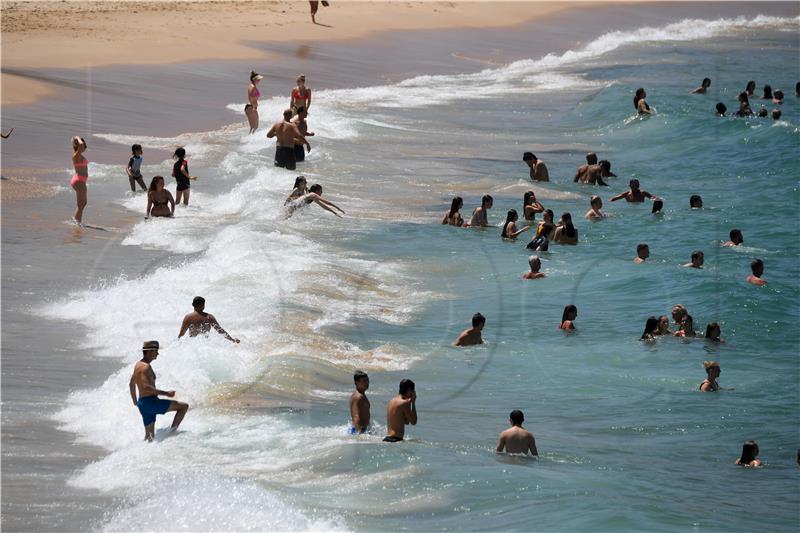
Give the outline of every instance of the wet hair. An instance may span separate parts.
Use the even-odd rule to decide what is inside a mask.
[[[756,87],[756,82],[753,80],[749,80],[746,86],[745,92],[748,94],[752,94],[754,91]]]
[[[711,82],[711,79],[707,77],[702,80],[701,86],[707,87],[710,86]]]
[[[588,152],[586,156],[586,160],[588,164],[592,165],[597,164],[598,159],[596,153],[592,152]]]
[[[743,242],[743,236],[741,230],[737,229],[732,229],[729,234],[730,239],[731,241],[736,243],[736,241]]]
[[[709,373],[711,369],[717,367],[717,368],[721,365],[716,361],[703,361],[703,366],[706,372]]]
[[[299,187],[301,183],[306,182],[306,180],[305,176],[301,175],[296,177],[293,188],[297,188]]]
[[[754,275],[757,269],[761,269],[763,274],[763,268],[764,264],[762,260],[760,259],[756,259],[751,262],[751,271],[752,271]]]
[[[647,249],[649,248],[648,244],[645,243],[641,243],[637,245],[637,253],[645,249]]]
[[[739,461],[740,465],[748,465],[754,460],[755,460],[759,452],[758,444],[753,440],[749,440],[744,443],[742,447],[742,452]]]
[[[716,110],[717,114],[721,115],[725,115],[727,108],[723,102],[718,102],[716,105]]]
[[[530,190],[524,193],[523,202],[523,208],[529,205],[530,203],[531,198],[536,199],[534,191]]]
[[[572,222],[571,214],[567,212],[562,214],[561,218],[564,225],[564,234],[568,237],[572,238],[577,237],[577,231]]]
[[[485,194],[482,198],[481,203],[481,207],[484,208],[486,207],[486,204],[493,201],[493,199],[491,195]]]
[[[651,316],[647,318],[645,328],[643,333],[640,339],[644,339],[648,338],[648,335],[651,335],[658,330],[658,320],[655,316]]]
[[[252,83],[259,74],[252,70],[251,71],[250,76],[250,80]]]
[[[781,117],[781,110],[776,108],[772,110],[772,118],[775,120],[779,120]]]
[[[659,213],[663,208],[663,201],[661,200],[654,200],[653,202],[652,209],[651,213]]]
[[[322,186],[319,184],[314,184],[309,188],[309,192],[311,192],[315,193],[319,195],[322,194]]]
[[[132,154],[134,154],[134,156],[136,152],[142,150],[142,146],[139,144],[133,144],[131,148]]]
[[[514,221],[518,219],[518,212],[514,209],[510,209],[507,213],[507,217],[505,222],[501,233],[501,237],[505,238],[509,237],[508,236],[507,228],[509,223]]]
[[[554,219],[554,212],[550,209],[546,209],[543,213],[543,219],[546,221],[548,217],[552,220]]]
[[[782,90],[776,90],[774,93],[774,98],[778,100],[783,100],[784,96],[784,94]]]
[[[692,195],[690,198],[690,207],[693,208],[697,208],[702,207],[703,204],[702,199],[700,195]]]
[[[192,301],[192,305],[193,307],[197,307],[205,304],[205,300],[204,298],[200,296],[195,296]]]
[[[461,196],[457,196],[452,199],[450,210],[449,209],[448,218],[451,217],[463,207],[463,200]]]
[[[738,101],[741,103],[747,103],[749,106],[749,100],[748,93],[746,92],[740,92],[738,96]]]
[[[638,104],[640,100],[644,97],[645,89],[643,88],[638,88],[635,93],[635,95],[633,99],[633,102],[634,108],[638,110]]]
[[[296,111],[298,115],[301,113],[305,112],[306,110],[305,106],[300,106],[296,108]]]
[[[402,379],[399,384],[399,394],[404,395],[410,391],[415,391],[415,384],[412,380],[408,379]]]
[[[773,98],[772,87],[768,84],[764,85],[762,98]]]
[[[537,161],[537,157],[531,152],[524,152],[523,157],[523,161],[528,161],[530,160]]]
[[[480,313],[475,313],[472,318],[471,322],[473,327],[477,327],[477,326],[485,323],[486,321],[485,317]]]
[[[693,323],[693,317],[687,312],[681,319],[681,328],[683,328],[682,324],[683,320],[688,320],[689,324],[689,328],[690,332],[692,332],[694,328]]]
[[[691,261],[693,262],[697,259],[704,257],[704,253],[700,250],[696,250],[692,252],[691,257]]]
[[[598,164],[606,173],[610,173],[611,165],[611,163],[607,160],[601,160]]]
[[[719,336],[715,337],[712,337],[712,332],[715,328],[716,329],[721,332],[721,329],[719,324],[715,322],[714,322],[707,324],[705,335],[706,339],[717,340]]]
[[[759,110],[757,116],[760,117],[767,117],[768,115],[768,110],[765,108],[767,107],[762,106]]]
[[[290,120],[292,117],[293,113],[291,109],[287,109],[283,111],[283,116],[284,120]]]
[[[640,183],[638,179],[634,178],[629,181],[629,186],[631,189],[640,187]]]
[[[181,160],[185,159],[185,157],[186,153],[184,147],[180,147],[175,150],[173,157],[179,160]]]
[[[158,175],[152,178],[150,185],[148,189],[148,193],[157,191],[157,184],[159,180],[163,181],[164,179],[162,176]]]
[[[533,266],[535,262],[539,262],[540,267],[541,265],[541,261],[538,255],[531,255],[528,260],[531,270],[533,270]]]
[[[361,370],[356,370],[353,375],[354,383],[356,384],[360,381],[368,377],[367,373],[366,373]]]
[[[601,197],[597,195],[593,195],[590,200],[590,206],[594,206],[597,202],[602,203],[602,199]]]
[[[87,147],[85,139],[83,137],[79,136],[76,135],[71,138],[71,142],[74,144],[75,141],[78,141],[78,144],[81,145],[81,144],[85,146],[83,147]]]
[[[524,421],[524,415],[522,411],[518,410],[514,410],[510,413],[509,417],[513,424],[517,426],[521,426]]]
[[[577,313],[577,308],[574,304],[570,304],[564,307],[561,321],[562,323],[567,320],[569,315],[574,312],[576,315]]]

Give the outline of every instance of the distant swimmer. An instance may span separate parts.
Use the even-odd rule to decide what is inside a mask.
[[[549,172],[544,162],[540,160],[531,152],[525,152],[523,155],[523,160],[530,168],[529,174],[532,181],[549,181]]]
[[[296,160],[294,150],[295,144],[300,144],[306,146],[307,151],[311,152],[311,146],[300,131],[297,125],[291,122],[293,113],[290,109],[286,109],[283,113],[283,120],[275,123],[267,133],[267,138],[271,138],[276,137],[277,142],[274,162],[274,166],[294,170],[296,169]]]
[[[594,152],[590,152],[586,154],[586,164],[579,166],[577,170],[573,181],[587,183],[586,174],[589,168],[597,164],[598,160],[597,156]]]
[[[655,340],[655,337],[659,335],[658,330],[658,320],[655,316],[651,316],[647,318],[645,327],[643,333],[640,338],[640,340],[649,341]]]
[[[570,331],[575,330],[574,322],[577,317],[578,311],[575,305],[570,304],[565,307],[562,314],[562,317],[559,329]]]
[[[164,178],[161,176],[155,176],[151,181],[147,196],[147,200],[146,217],[170,217],[174,216],[175,205],[175,201],[170,191],[165,188]]]
[[[442,220],[442,225],[448,225],[460,227],[464,225],[464,221],[460,212],[460,210],[463,206],[463,199],[459,196],[455,196],[451,202],[450,209],[445,214]]]
[[[306,119],[308,114],[307,109],[303,106],[299,106],[296,111],[297,115],[292,118],[292,123],[296,124],[302,135],[306,137],[314,136],[316,133],[308,131],[308,125]],[[302,162],[305,158],[305,154],[303,144],[295,143],[294,148],[296,162]]]
[[[743,244],[743,235],[740,229],[732,229],[729,233],[730,240],[726,241],[722,246],[727,247],[734,247]]]
[[[560,221],[555,230],[553,238],[553,242],[569,245],[574,245],[578,244],[578,232],[572,222],[571,213],[563,213]]]
[[[673,335],[672,331],[669,328],[670,324],[669,318],[665,315],[661,315],[658,319],[658,326],[657,335],[662,336]]]
[[[784,98],[784,94],[782,90],[776,90],[774,94],[774,96],[772,100],[772,103],[777,104],[782,104]]]
[[[715,361],[705,361],[703,364],[705,370],[707,374],[707,378],[700,384],[699,389],[702,392],[715,392],[719,391],[719,386],[716,379],[721,375],[721,371],[719,363]]]
[[[683,267],[698,269],[702,269],[704,262],[704,254],[701,250],[696,250],[691,253],[690,262],[683,265]]]
[[[523,427],[524,415],[522,411],[518,410],[513,410],[509,416],[509,421],[512,427],[500,433],[498,443],[496,449],[496,453],[524,454],[527,455],[529,451],[532,456],[538,457],[538,452],[533,434]]]
[[[721,326],[716,322],[711,323],[707,324],[705,335],[706,340],[713,342],[720,343],[725,343],[721,338]]]
[[[310,109],[311,101],[311,89],[306,86],[306,76],[302,74],[297,77],[296,81],[297,85],[291,92],[290,107],[291,108],[299,113],[301,107],[305,108],[306,112]]]
[[[213,328],[220,334],[225,336],[225,338],[235,343],[240,343],[239,339],[234,338],[227,333],[221,326],[212,314],[204,312],[205,304],[205,298],[198,296],[193,299],[192,304],[194,311],[186,315],[183,320],[179,334],[179,338],[183,337],[188,330],[190,337],[208,333]]]
[[[688,314],[687,310],[685,306],[681,304],[677,304],[671,309],[671,314],[674,322],[676,326],[680,326],[682,322],[684,316]]]
[[[602,200],[599,196],[595,195],[590,198],[590,209],[586,212],[585,217],[587,219],[596,221],[607,217],[607,215],[601,211],[603,205]]]
[[[546,277],[546,273],[540,272],[541,268],[541,261],[538,255],[531,255],[529,258],[530,271],[523,274],[522,279],[540,279]]]
[[[764,270],[764,265],[763,260],[757,259],[751,262],[751,273],[746,279],[747,282],[758,286],[762,286],[766,284],[766,280],[762,279],[763,274]]]
[[[322,186],[318,184],[314,184],[309,188],[309,192],[289,202],[287,206],[287,218],[291,216],[297,209],[315,203],[325,210],[330,212],[342,219],[341,213],[342,214],[346,214],[342,209],[326,199],[322,198]],[[341,214],[336,212],[337,209]]]
[[[176,431],[183,419],[189,407],[187,403],[170,400],[159,399],[158,395],[162,395],[172,398],[176,395],[174,390],[164,391],[156,388],[156,376],[151,366],[152,361],[157,358],[159,351],[159,341],[148,341],[143,344],[143,352],[142,359],[136,363],[129,383],[130,395],[135,406],[139,409],[145,428],[145,440],[150,442],[154,439],[156,416],[172,411],[176,411],[171,427],[171,432]]]
[[[293,200],[295,200],[308,193],[307,181],[305,177],[301,175],[296,177],[293,189],[283,204],[285,205],[289,204]]]
[[[535,215],[544,211],[545,209],[541,203],[536,198],[534,191],[530,190],[524,193],[523,202],[523,216],[526,221],[535,221]]]
[[[258,84],[263,78],[263,76],[251,70],[249,78],[250,82],[247,92],[247,96],[248,102],[245,107],[245,114],[248,120],[249,126],[249,134],[253,134],[259,127],[258,101],[260,97],[260,93],[258,89]]]
[[[530,226],[525,226],[518,230],[516,224],[519,218],[516,210],[512,209],[507,212],[507,218],[501,232],[501,238],[505,239],[514,240],[522,233],[529,230]]]
[[[693,324],[693,320],[692,316],[687,313],[683,316],[681,320],[680,329],[675,332],[673,336],[692,338],[697,336],[697,333],[694,329]]]
[[[83,212],[88,202],[88,192],[87,188],[88,176],[88,159],[83,155],[87,148],[86,141],[81,137],[75,136],[71,139],[73,151],[72,161],[75,173],[72,178],[70,184],[76,194],[77,206],[73,219],[76,223],[81,224]]]
[[[7,139],[10,137],[14,130],[14,128],[10,128],[12,129],[6,134],[2,134],[2,132],[0,132],[0,137],[4,138],[2,139]]]
[[[757,116],[763,118],[768,117],[768,111],[766,107],[762,105],[757,114]]]
[[[355,391],[351,395],[349,403],[351,418],[350,434],[366,433],[370,424],[370,403],[366,395],[369,385],[369,378],[367,374],[361,370],[357,370],[354,374]]]
[[[738,95],[739,109],[735,114],[738,117],[745,117],[752,116],[753,112],[750,106],[749,101],[748,94],[745,92],[743,92]]]
[[[781,116],[781,110],[776,108],[777,109],[773,109],[771,115],[773,120],[780,120]]]
[[[493,204],[493,197],[487,194],[482,197],[481,206],[475,209],[469,222],[464,227],[488,227],[488,209],[492,208]]]
[[[480,313],[475,313],[473,316],[471,321],[472,327],[461,332],[457,339],[453,342],[453,346],[460,347],[483,344],[482,333],[486,320],[484,316]]]
[[[702,209],[703,207],[703,201],[701,196],[699,195],[692,195],[690,198],[690,208],[693,209]]]
[[[748,81],[744,92],[749,96],[754,96],[754,94],[756,87],[756,82],[755,80],[751,80],[749,81]]]
[[[611,172],[611,163],[606,160],[602,160],[596,165],[590,166],[584,174],[582,182],[592,185],[608,186],[608,183],[604,181],[604,178],[611,177],[616,177],[616,174]]]
[[[611,198],[612,202],[623,199],[630,203],[642,203],[647,198],[655,200],[659,198],[644,190],[640,189],[640,184],[638,179],[631,179],[629,184],[630,189]]]
[[[633,261],[634,263],[639,264],[644,263],[650,255],[649,248],[648,244],[644,243],[637,244],[637,257]]]
[[[185,149],[181,146],[175,150],[173,156],[176,160],[173,166],[172,176],[177,181],[175,200],[176,204],[180,204],[183,197],[183,205],[188,206],[190,193],[190,180],[195,180],[196,177],[190,175]]]
[[[133,144],[131,149],[132,151],[132,155],[126,167],[126,172],[129,178],[129,184],[132,192],[135,192],[137,182],[143,191],[147,190],[141,171],[142,158],[143,152],[141,145],[137,144]]]
[[[385,442],[398,442],[403,440],[405,431],[405,426],[409,424],[416,425],[418,420],[415,403],[416,399],[415,385],[413,381],[409,379],[403,379],[399,385],[399,391],[398,395],[391,399],[387,406],[387,417],[388,435],[382,440]]]
[[[638,115],[648,115],[652,114],[650,107],[645,100],[647,95],[644,88],[640,88],[636,90],[636,92],[633,101],[634,107],[636,108]]]
[[[652,207],[651,214],[660,216],[663,215],[662,208],[663,210],[663,200],[659,199],[653,201]]]
[[[720,102],[718,102],[715,107],[716,111],[716,116],[720,117],[724,117],[726,116],[727,108],[724,103]]]
[[[767,84],[766,83],[763,87],[761,99],[773,100],[773,94],[771,85]]]
[[[704,78],[702,81],[701,86],[695,89],[690,93],[692,94],[702,94],[706,93],[711,84],[711,82],[710,78]]]
[[[748,467],[759,467],[763,466],[763,462],[756,457],[759,455],[759,449],[757,443],[750,439],[743,444],[741,456],[735,462],[736,465]]]

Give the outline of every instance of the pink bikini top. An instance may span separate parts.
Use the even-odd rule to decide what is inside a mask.
[[[79,167],[88,167],[89,161],[84,157],[81,162],[75,163],[73,163],[74,167],[78,168]]]
[[[256,99],[260,97],[260,93],[257,88],[257,87],[254,86],[249,92],[251,98],[256,98]]]

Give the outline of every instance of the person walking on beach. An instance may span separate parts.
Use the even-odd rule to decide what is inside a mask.
[[[762,260],[756,258],[751,264],[751,274],[746,279],[747,282],[754,285],[761,286],[765,285],[766,281],[762,278],[764,270],[764,264]]]
[[[188,162],[185,158],[186,153],[184,147],[180,147],[175,150],[173,156],[176,160],[173,166],[172,175],[177,181],[175,200],[176,204],[180,204],[183,198],[183,205],[189,206],[190,180],[196,180],[196,177],[190,175],[188,167]]]
[[[170,217],[174,216],[175,202],[170,191],[165,188],[164,178],[161,176],[155,176],[151,182],[147,197],[147,202],[146,217]]]
[[[382,440],[385,442],[398,442],[403,440],[405,431],[405,426],[409,424],[416,425],[418,420],[415,403],[416,399],[415,384],[411,379],[403,379],[399,385],[399,393],[387,403],[387,417],[388,435]]]
[[[481,332],[485,325],[486,319],[481,313],[475,313],[472,318],[472,327],[463,331],[454,342],[453,345],[457,347],[468,346],[483,344],[482,336]]]
[[[73,219],[78,224],[82,224],[82,215],[88,201],[87,180],[88,182],[88,166],[89,162],[83,154],[87,148],[86,141],[81,137],[75,135],[72,139],[73,152],[72,161],[75,173],[72,178],[70,184],[76,194],[77,206]]]
[[[305,145],[308,152],[312,151],[310,145],[300,131],[297,125],[291,122],[293,114],[291,109],[286,109],[283,113],[283,120],[276,122],[267,133],[267,138],[271,138],[275,137],[277,142],[274,162],[274,166],[285,168],[289,170],[296,170],[296,161],[294,148],[296,144]]]
[[[529,174],[532,181],[549,181],[549,173],[547,168],[543,161],[539,160],[532,152],[525,152],[523,155],[523,160],[530,168]]]
[[[492,196],[487,194],[482,197],[481,206],[475,209],[470,220],[464,227],[488,227],[488,209],[492,208],[493,204],[493,200]]]
[[[156,388],[156,376],[151,366],[152,362],[158,357],[159,349],[159,341],[148,341],[143,344],[143,352],[142,359],[135,364],[132,376],[129,383],[130,395],[135,406],[139,409],[145,428],[145,441],[153,442],[156,416],[172,411],[176,412],[169,432],[176,432],[190,406],[186,403],[172,400],[159,399],[158,395],[163,395],[172,398],[176,395],[174,390],[165,391]]]
[[[129,178],[129,183],[131,188],[131,192],[135,192],[137,182],[143,191],[147,190],[141,173],[142,155],[143,153],[141,145],[135,143],[132,147],[132,156],[129,161],[126,168],[126,172]]]
[[[250,82],[247,93],[248,103],[245,107],[245,113],[247,117],[250,129],[248,134],[253,134],[259,127],[258,101],[260,97],[260,93],[257,86],[263,76],[251,70],[250,77]]]
[[[239,339],[234,338],[227,333],[221,326],[212,314],[204,312],[205,304],[205,298],[198,296],[193,299],[192,304],[194,311],[186,315],[183,320],[179,334],[179,338],[183,337],[188,330],[190,337],[208,333],[213,328],[227,339],[235,343],[240,343]]]
[[[370,403],[365,393],[369,387],[369,378],[367,374],[361,370],[357,370],[354,374],[354,381],[356,390],[351,395],[349,404],[351,416],[351,423],[350,434],[366,433],[370,423]]]
[[[533,434],[523,427],[524,415],[522,411],[518,410],[513,410],[509,416],[509,421],[511,428],[507,429],[500,433],[498,443],[496,449],[496,453],[522,454],[527,455],[528,451],[533,456],[538,457],[538,452]]]
[[[291,93],[290,104],[290,108],[298,114],[300,107],[304,107],[307,112],[309,110],[311,102],[311,89],[305,86],[306,80],[305,75],[301,74],[296,80],[297,84]]]
[[[301,134],[305,137],[314,136],[314,132],[308,131],[308,125],[306,121],[307,113],[307,109],[303,106],[301,106],[296,109],[297,114],[292,118],[291,122],[297,126]],[[294,146],[294,150],[296,162],[304,162],[305,156],[303,144],[296,144]]]

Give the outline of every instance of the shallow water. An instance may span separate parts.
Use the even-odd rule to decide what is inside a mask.
[[[144,145],[146,175],[169,171],[162,151],[184,144],[197,180],[189,209],[178,209],[176,219],[120,224],[119,242],[153,260],[119,278],[94,262],[100,273],[92,288],[36,305],[32,312],[86,327],[82,345],[98,356],[125,363],[98,388],[75,391],[55,417],[60,426],[109,454],[72,475],[68,484],[114,497],[98,527],[109,530],[394,529],[433,530],[664,530],[681,528],[797,530],[800,499],[795,454],[798,447],[798,202],[799,101],[791,89],[799,78],[797,13],[790,17],[661,21],[655,29],[627,28],[543,58],[536,56],[482,71],[442,72],[374,86],[317,91],[312,108],[313,149],[301,171],[348,215],[340,220],[312,205],[287,220],[281,204],[297,173],[271,168],[273,148],[238,124],[178,137],[144,137],[111,129],[93,135],[99,146]],[[525,282],[527,233],[514,243],[500,241],[500,224],[530,186],[520,155],[530,149],[548,163],[552,182],[535,187],[547,209],[572,213],[582,241],[575,247],[552,246],[542,257],[547,279]],[[136,347],[146,338],[161,339],[163,350],[155,366],[161,388],[173,388],[193,406],[179,434],[149,446],[141,443],[140,419],[126,392]],[[687,305],[699,331],[710,321],[721,323],[724,345],[665,338],[649,346],[638,341],[647,316],[667,314],[674,303]],[[730,110],[748,78],[784,89],[783,120],[716,118],[713,104],[724,100]],[[416,380],[420,421],[401,446],[382,445],[384,406],[403,376]],[[542,455],[538,462],[494,455],[493,448],[511,409],[522,409]],[[206,297],[209,309],[242,344],[234,346],[220,337],[175,340],[180,318],[196,293]],[[352,369],[370,372],[374,434],[355,438],[345,435]],[[488,230],[463,230],[437,224],[455,193],[464,196],[466,217],[485,192],[495,198]],[[610,160],[618,177],[603,189],[572,184],[572,175],[589,149]],[[649,206],[608,202],[633,177],[665,201],[664,217],[652,217]],[[449,345],[477,310],[487,317],[483,347],[456,349]],[[736,391],[700,395],[704,359],[722,363],[721,385]],[[732,466],[746,439],[757,439],[766,468],[756,471]],[[643,85],[657,114],[644,121],[631,116],[633,91]],[[121,182],[119,165],[92,163],[91,177],[98,187]],[[609,218],[594,224],[582,219],[591,194],[602,195]],[[767,286],[751,287],[743,281],[755,256],[765,261]],[[575,335],[557,330],[562,308],[570,302],[579,308]],[[144,209],[142,197],[125,196],[113,207],[136,218]],[[743,230],[746,245],[735,250],[719,246],[733,226]],[[706,252],[703,272],[680,268],[696,248]],[[644,266],[631,263],[638,242],[648,242],[652,256]],[[713,78],[709,95],[688,95],[705,75]],[[184,498],[144,499],[153,485]],[[702,194],[704,210],[688,209],[691,194]],[[228,106],[232,123],[242,103],[232,98]],[[104,398],[104,417],[96,417],[96,398]],[[283,99],[263,103],[264,108],[280,109]]]

